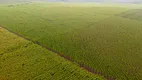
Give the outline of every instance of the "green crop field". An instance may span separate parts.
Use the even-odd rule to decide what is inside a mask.
[[[43,48],[38,45],[17,36],[7,31],[2,28],[0,28],[0,80],[103,80],[104,78],[100,76],[96,75],[94,75],[82,69],[68,61],[60,57],[54,53]]]
[[[29,39],[35,43],[37,43],[51,50],[56,52],[61,55],[63,55],[74,63],[85,67],[95,73],[107,77],[105,78],[111,77],[112,79],[123,80],[141,80],[142,78],[142,36],[141,38],[142,32],[142,17],[141,12],[142,5],[133,5],[133,7],[130,5],[125,6],[123,5],[120,7],[114,4],[112,5],[107,4],[107,5],[91,3],[84,4],[74,3],[31,3],[29,4],[14,5],[12,6],[6,5],[0,6],[0,25],[8,29],[9,30]],[[46,58],[46,56],[43,57]]]

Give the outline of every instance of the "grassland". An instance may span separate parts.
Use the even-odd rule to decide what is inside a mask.
[[[92,4],[88,6],[74,4],[58,3],[32,3],[34,4],[20,5],[16,5],[12,7],[4,6],[0,6],[0,24],[8,29],[17,33],[31,40],[57,52],[65,56],[70,58],[74,62],[90,68],[94,70],[95,72],[105,76],[109,76],[113,78],[124,80],[142,80],[142,63],[141,65],[142,57],[142,48],[142,36],[141,38],[142,32],[141,33],[142,27],[141,28],[142,23],[139,19],[135,20],[123,17],[122,13],[135,10],[136,9],[129,7],[119,7],[114,5],[112,6],[106,6],[98,5],[96,6]],[[134,14],[130,16],[135,16]],[[137,5],[135,8],[138,8]]]
[[[2,28],[0,28],[0,80],[103,80],[104,78],[97,75],[94,75],[86,71],[66,60],[60,57],[54,53],[43,48],[38,45],[17,36],[7,31]]]

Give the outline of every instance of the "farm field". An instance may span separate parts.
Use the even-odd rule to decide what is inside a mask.
[[[43,48],[38,45],[19,37],[14,34],[13,34],[2,28],[0,28],[0,80],[103,80],[104,78],[100,76],[96,75],[94,75],[86,71],[66,60],[60,57],[54,53]]]
[[[121,80],[141,80],[142,78],[142,40],[142,22],[141,5],[135,5],[135,8],[128,7],[129,5],[122,7],[114,6],[116,5],[110,6],[105,6],[92,4],[88,5],[79,5],[71,3],[70,4],[64,3],[30,3],[32,4],[16,5],[10,6],[6,5],[4,6],[0,6],[0,25],[8,29],[9,30],[29,39],[35,43],[39,44],[51,50],[59,53],[65,56],[75,63],[87,67],[95,72],[95,73],[100,74],[106,77],[110,77],[114,79]]]

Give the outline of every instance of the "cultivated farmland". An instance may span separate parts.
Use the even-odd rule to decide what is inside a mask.
[[[32,80],[30,79],[37,80],[103,80],[104,78],[97,75],[94,75],[82,69],[68,61],[60,57],[54,53],[43,48],[38,45],[17,36],[7,31],[2,28],[0,28],[0,80]]]
[[[119,7],[114,5],[112,6],[105,6],[92,4],[88,5],[75,4],[71,3],[30,3],[32,4],[19,5],[15,5],[11,7],[7,5],[0,7],[0,25],[8,29],[9,30],[29,39],[34,42],[51,50],[56,52],[61,55],[63,55],[68,59],[75,63],[75,64],[79,64],[83,67],[85,67],[91,71],[97,74],[103,75],[107,78],[111,77],[111,79],[130,80],[142,80],[142,41],[142,28],[141,13],[140,15],[141,10],[128,7]],[[138,6],[135,5],[135,8],[138,8]]]

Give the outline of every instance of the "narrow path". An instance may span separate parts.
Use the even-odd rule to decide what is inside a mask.
[[[41,47],[46,49],[52,52],[57,54],[59,56],[71,62],[75,62],[75,63],[79,64],[80,68],[81,68],[93,74],[96,74],[102,76],[107,80],[116,80],[116,78],[113,78],[104,74],[100,72],[97,72],[89,67],[88,67],[81,63],[78,63],[74,61],[70,58],[61,54],[54,50],[45,46],[44,46],[38,42],[32,41],[32,40],[21,35],[16,33],[17,32],[14,32],[6,28],[1,25],[0,26],[0,27],[5,29],[10,32],[26,40],[33,42],[33,43],[38,45],[41,46]]]

